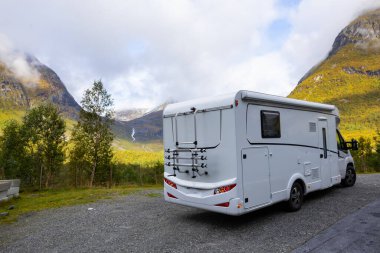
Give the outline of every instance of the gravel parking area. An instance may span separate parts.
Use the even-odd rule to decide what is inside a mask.
[[[380,174],[371,174],[367,175],[359,175],[355,186],[350,188],[336,187],[308,195],[300,212],[290,213],[285,212],[281,204],[276,205],[239,217],[233,217],[182,206],[165,203],[162,197],[144,192],[112,200],[102,201],[95,203],[33,213],[23,217],[15,224],[0,226],[0,252],[153,252],[288,252],[300,246],[320,232],[328,228],[342,218],[356,211],[360,208],[380,198]]]

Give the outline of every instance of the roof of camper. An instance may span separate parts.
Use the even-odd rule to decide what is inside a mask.
[[[219,107],[224,106],[233,106],[235,99],[240,99],[244,101],[249,102],[261,104],[265,104],[271,106],[277,105],[278,106],[293,107],[302,109],[306,109],[328,113],[330,113],[339,116],[338,109],[333,105],[325,104],[300,100],[273,95],[266,94],[262,93],[243,90],[233,93],[223,95],[207,97],[195,99],[173,104],[169,104],[164,111],[164,115],[169,115],[173,114],[186,112],[190,111],[192,107],[194,107],[199,110]]]

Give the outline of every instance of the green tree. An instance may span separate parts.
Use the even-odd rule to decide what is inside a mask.
[[[87,162],[91,165],[89,169],[90,173],[89,186],[92,187],[95,179],[100,182],[104,182],[108,180],[112,183],[112,167],[111,160],[113,155],[111,147],[113,139],[113,135],[111,131],[112,120],[114,112],[113,107],[113,101],[100,80],[94,82],[92,88],[86,90],[81,102],[82,110],[80,111],[79,120],[75,128],[73,135],[73,140],[74,148],[71,153],[71,161],[77,163],[83,163]]]
[[[377,131],[377,136],[372,139],[374,139],[375,151],[373,154],[371,161],[371,165],[375,171],[380,172],[380,131]]]
[[[21,126],[17,121],[13,120],[8,120],[5,124],[3,131],[3,136],[0,137],[0,178],[5,178],[9,179],[14,178],[19,178],[23,175],[27,176],[23,173],[27,166],[25,163],[25,156],[24,141],[22,137]]]
[[[65,138],[65,122],[59,114],[59,112],[57,108],[51,104],[43,104],[28,111],[23,120],[23,130],[26,141],[26,147],[31,157],[37,164],[35,170],[39,170],[39,184],[41,189],[44,180],[45,188],[49,187],[52,177],[58,173],[63,164],[64,158],[64,153],[63,149],[66,143]]]

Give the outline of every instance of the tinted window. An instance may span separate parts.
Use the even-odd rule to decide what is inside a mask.
[[[324,157],[326,160],[327,156],[327,147],[326,132],[326,128],[322,128],[323,138],[323,143]]]
[[[339,131],[337,130],[336,134],[337,138],[337,144],[338,150],[345,151],[347,150],[347,148],[344,140]]]
[[[279,112],[271,111],[261,111],[261,122],[262,134],[262,138],[279,138],[281,137],[280,118],[280,114]]]

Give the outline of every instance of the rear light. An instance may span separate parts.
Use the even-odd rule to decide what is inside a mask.
[[[225,202],[225,203],[216,204],[215,206],[225,207],[229,207],[230,202],[229,204],[229,202]]]
[[[171,198],[173,198],[177,199],[178,198],[173,195],[169,193],[166,194]]]
[[[237,184],[233,184],[225,186],[224,186],[217,188],[214,190],[214,194],[218,194],[227,192],[233,189],[236,185]]]
[[[236,99],[235,102],[235,107],[238,107],[239,102],[240,101]]]
[[[177,188],[176,184],[169,180],[165,178],[164,179],[165,183],[174,188],[177,189]]]

